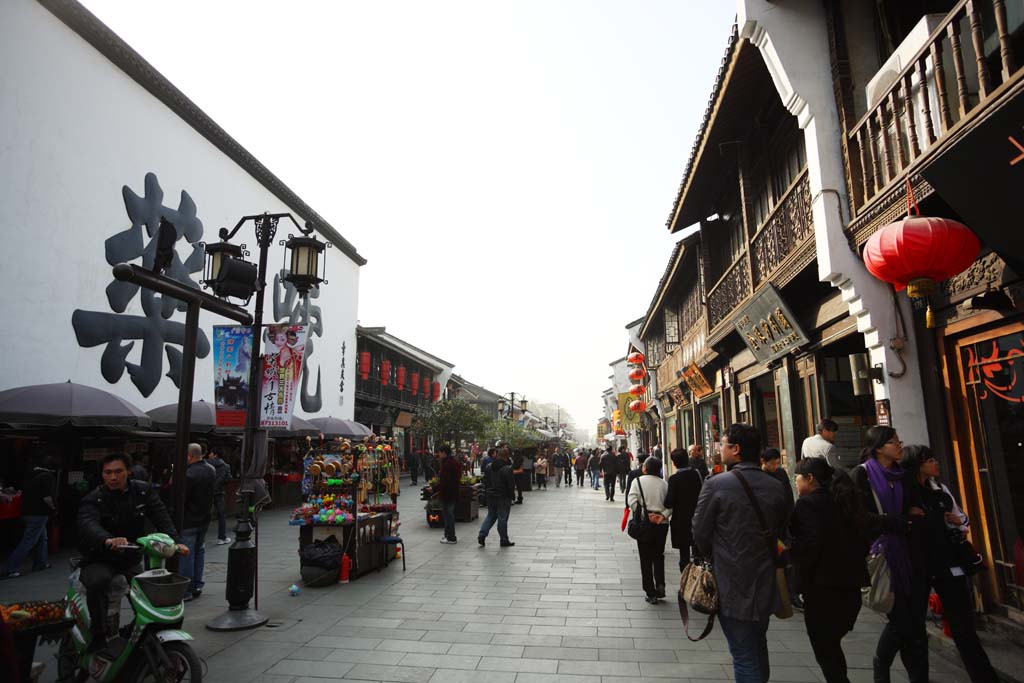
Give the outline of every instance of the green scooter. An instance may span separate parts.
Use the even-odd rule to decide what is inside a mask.
[[[189,583],[188,579],[165,569],[166,560],[178,552],[175,542],[165,534],[155,533],[137,539],[138,546],[126,546],[125,549],[142,549],[147,570],[131,579],[130,588],[123,576],[116,577],[111,586],[107,616],[107,634],[119,634],[103,649],[94,653],[86,652],[91,640],[90,620],[84,587],[80,581],[80,570],[74,560],[67,594],[65,615],[76,623],[64,637],[57,655],[58,680],[63,683],[83,683],[91,678],[100,683],[182,682],[201,683],[203,673],[201,661],[189,643],[193,637],[180,629],[184,614],[184,595]],[[133,622],[119,629],[120,604],[126,592],[135,615]]]

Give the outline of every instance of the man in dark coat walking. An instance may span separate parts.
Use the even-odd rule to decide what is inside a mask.
[[[617,456],[609,445],[607,449],[600,459],[600,468],[604,478],[604,484],[606,500],[610,501],[614,501],[615,488],[619,466]]]
[[[200,597],[204,586],[203,576],[205,561],[205,539],[211,519],[211,513],[216,485],[216,472],[213,466],[202,458],[202,447],[196,443],[188,444],[188,467],[185,472],[186,482],[186,493],[182,536],[183,542],[189,549],[189,556],[178,563],[181,575],[191,580],[189,590],[184,597],[185,602]]]
[[[515,493],[515,486],[514,477],[509,461],[509,449],[503,446],[497,449],[496,456],[483,471],[485,485],[487,493],[487,503],[488,513],[478,532],[478,542],[481,547],[485,546],[486,539],[492,526],[497,522],[501,547],[511,547],[516,544],[509,540],[507,527],[512,503]]]
[[[438,497],[441,503],[444,522],[444,536],[440,542],[446,544],[453,544],[457,543],[455,528],[455,509],[458,501],[461,475],[461,466],[457,459],[452,456],[451,449],[447,444],[443,444],[434,449],[440,463],[438,491]]]
[[[617,456],[617,474],[620,492],[625,492],[626,479],[631,468],[632,457],[625,447],[621,447]]]

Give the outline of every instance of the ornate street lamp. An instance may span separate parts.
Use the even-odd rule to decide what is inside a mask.
[[[306,295],[312,289],[327,281],[325,277],[326,259],[322,272],[319,263],[319,257],[330,244],[323,242],[305,232],[303,236],[289,236],[288,240],[281,242],[286,248],[286,261],[290,253],[290,271],[283,279],[293,284],[300,295]]]

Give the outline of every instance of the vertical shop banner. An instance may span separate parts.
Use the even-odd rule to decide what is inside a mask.
[[[214,371],[216,423],[218,427],[244,427],[245,423],[251,361],[252,343],[252,328],[247,326],[214,326],[213,345],[215,372]]]
[[[271,325],[264,328],[264,351],[262,355],[263,367],[261,394],[261,412],[260,427],[265,428],[289,429],[297,392],[297,384],[301,374],[307,331],[307,325]]]

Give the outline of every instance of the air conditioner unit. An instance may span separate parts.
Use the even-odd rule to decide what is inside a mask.
[[[895,83],[900,72],[910,65],[915,55],[927,44],[929,36],[942,24],[945,14],[928,14],[923,17],[881,67],[865,88],[867,104],[869,110],[879,103],[886,94],[891,86]]]

